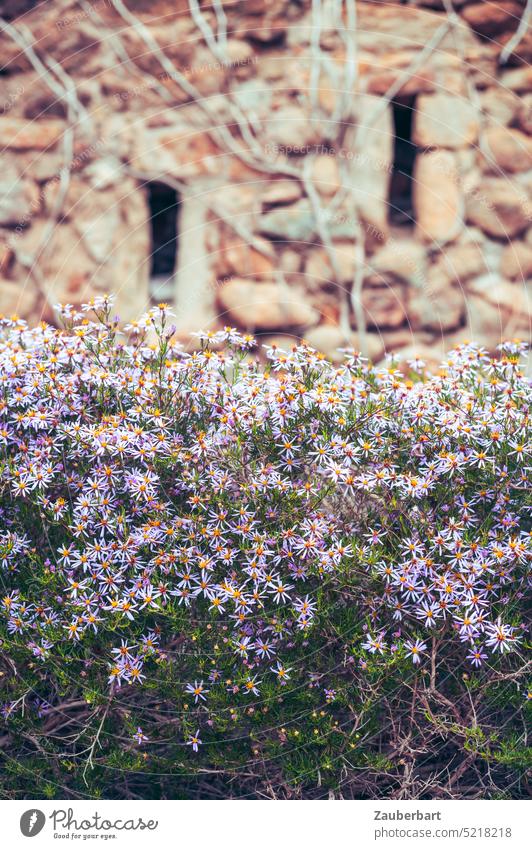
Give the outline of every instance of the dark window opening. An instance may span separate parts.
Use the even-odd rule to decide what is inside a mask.
[[[389,215],[390,223],[401,226],[414,224],[414,212],[412,196],[414,163],[416,154],[416,147],[412,141],[412,125],[415,106],[415,97],[399,97],[392,101],[394,126],[394,154],[390,190]]]
[[[177,219],[179,203],[179,198],[176,191],[162,183],[153,182],[148,185],[148,200],[150,209],[151,223],[151,277],[169,276],[174,273],[176,266],[178,233],[177,232]]]

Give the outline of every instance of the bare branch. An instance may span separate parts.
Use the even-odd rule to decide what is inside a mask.
[[[199,6],[198,0],[189,0],[189,9],[194,22],[202,34],[207,45],[215,56],[222,62],[227,61],[227,55],[214,33]],[[223,13],[224,17],[225,20],[225,13]]]
[[[257,170],[269,173],[284,173],[292,176],[296,176],[296,170],[287,165],[279,165],[267,162],[264,156],[264,152],[253,135],[248,125],[242,123],[242,113],[235,109],[229,103],[231,116],[250,148],[252,156],[248,155],[247,151],[238,145],[225,124],[220,124],[218,116],[214,114],[194,85],[172,64],[147,27],[131,13],[121,0],[110,0],[114,8],[126,23],[133,27],[158,60],[168,77],[177,83],[212,123],[205,130],[216,139],[220,139],[226,149],[247,165]]]
[[[513,36],[504,47],[500,55],[499,64],[503,65],[507,63],[510,57],[517,48],[527,32],[530,25],[532,14],[532,0],[527,0],[526,6],[517,29]]]
[[[55,76],[39,57],[35,51],[33,38],[26,26],[19,30],[12,24],[0,17],[0,29],[10,37],[24,53],[32,66],[60,101],[65,101],[68,107],[74,110],[78,118],[83,120],[90,126],[90,116],[77,97],[75,84],[62,68],[52,60],[48,62],[52,65]],[[68,78],[68,85],[64,84]]]

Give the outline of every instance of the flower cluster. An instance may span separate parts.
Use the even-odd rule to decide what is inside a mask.
[[[249,699],[260,694],[265,679],[280,688],[309,672],[290,659],[320,624],[320,599],[349,583],[367,635],[352,649],[367,657],[398,653],[419,666],[437,642],[448,640],[461,647],[464,661],[476,667],[519,647],[522,636],[517,603],[525,591],[530,553],[530,533],[523,495],[527,485],[531,389],[518,364],[523,345],[511,343],[495,359],[473,344],[454,351],[437,376],[404,378],[394,362],[376,369],[352,351],[338,368],[303,343],[286,352],[268,347],[265,369],[248,354],[255,341],[230,329],[200,336],[201,349],[187,354],[175,340],[163,304],[121,334],[106,298],[76,310],[63,307],[66,332],[44,325],[31,330],[20,320],[4,320],[0,352],[1,529],[0,556],[6,636],[46,665],[58,650],[102,668],[111,689],[144,682],[158,663],[178,654],[185,621],[200,635],[211,634],[222,671],[201,666],[182,691],[202,715],[218,687]],[[197,752],[201,733],[193,728],[186,742]],[[132,737],[140,744],[148,740],[140,726]],[[335,700],[336,690],[326,686],[327,704]]]

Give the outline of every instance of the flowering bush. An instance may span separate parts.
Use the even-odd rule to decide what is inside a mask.
[[[424,363],[412,361],[407,379],[390,359],[386,368],[375,368],[351,350],[339,368],[302,343],[288,352],[268,348],[266,368],[250,355],[254,340],[231,329],[200,335],[201,350],[187,354],[174,339],[164,304],[120,332],[107,297],[76,311],[62,307],[65,331],[4,319],[0,346],[2,653],[4,784],[16,795],[80,796],[271,795],[421,795],[519,793],[528,758],[523,728],[527,675],[524,605],[530,549],[527,489],[531,387],[519,367],[522,344],[505,344],[496,360],[472,344],[454,351],[436,377],[423,375]]]

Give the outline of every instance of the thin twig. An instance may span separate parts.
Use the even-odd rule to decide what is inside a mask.
[[[90,124],[90,116],[75,94],[75,86],[73,82],[63,69],[58,72],[58,64],[52,59],[54,74],[43,62],[35,51],[33,37],[26,27],[19,29],[0,16],[0,30],[6,33],[20,48],[34,69],[60,101],[65,101],[69,108],[74,108],[78,118]],[[68,77],[69,85],[65,87],[64,82]]]
[[[86,773],[89,768],[94,769],[93,757],[96,745],[99,744],[99,740],[102,729],[110,708],[112,699],[112,696],[110,696],[93,741],[88,751],[89,751],[88,757],[83,771],[82,776],[86,786],[88,786],[88,783],[86,779]]]
[[[513,36],[504,47],[500,55],[499,64],[504,65],[517,48],[527,32],[532,14],[532,0],[527,0],[526,6],[517,29]]]
[[[234,123],[238,126],[242,136],[250,146],[252,152],[251,156],[236,142],[225,123],[220,123],[219,116],[215,115],[199,91],[187,78],[183,73],[176,68],[168,58],[150,31],[125,5],[121,0],[110,0],[117,13],[136,31],[157,59],[169,78],[176,82],[183,91],[198,107],[208,119],[209,125],[206,130],[217,142],[221,141],[226,149],[251,168],[267,173],[284,173],[291,176],[297,176],[297,170],[285,164],[281,165],[268,162],[259,144],[252,134],[249,124],[242,123],[242,114],[232,103],[228,102],[229,110]]]

